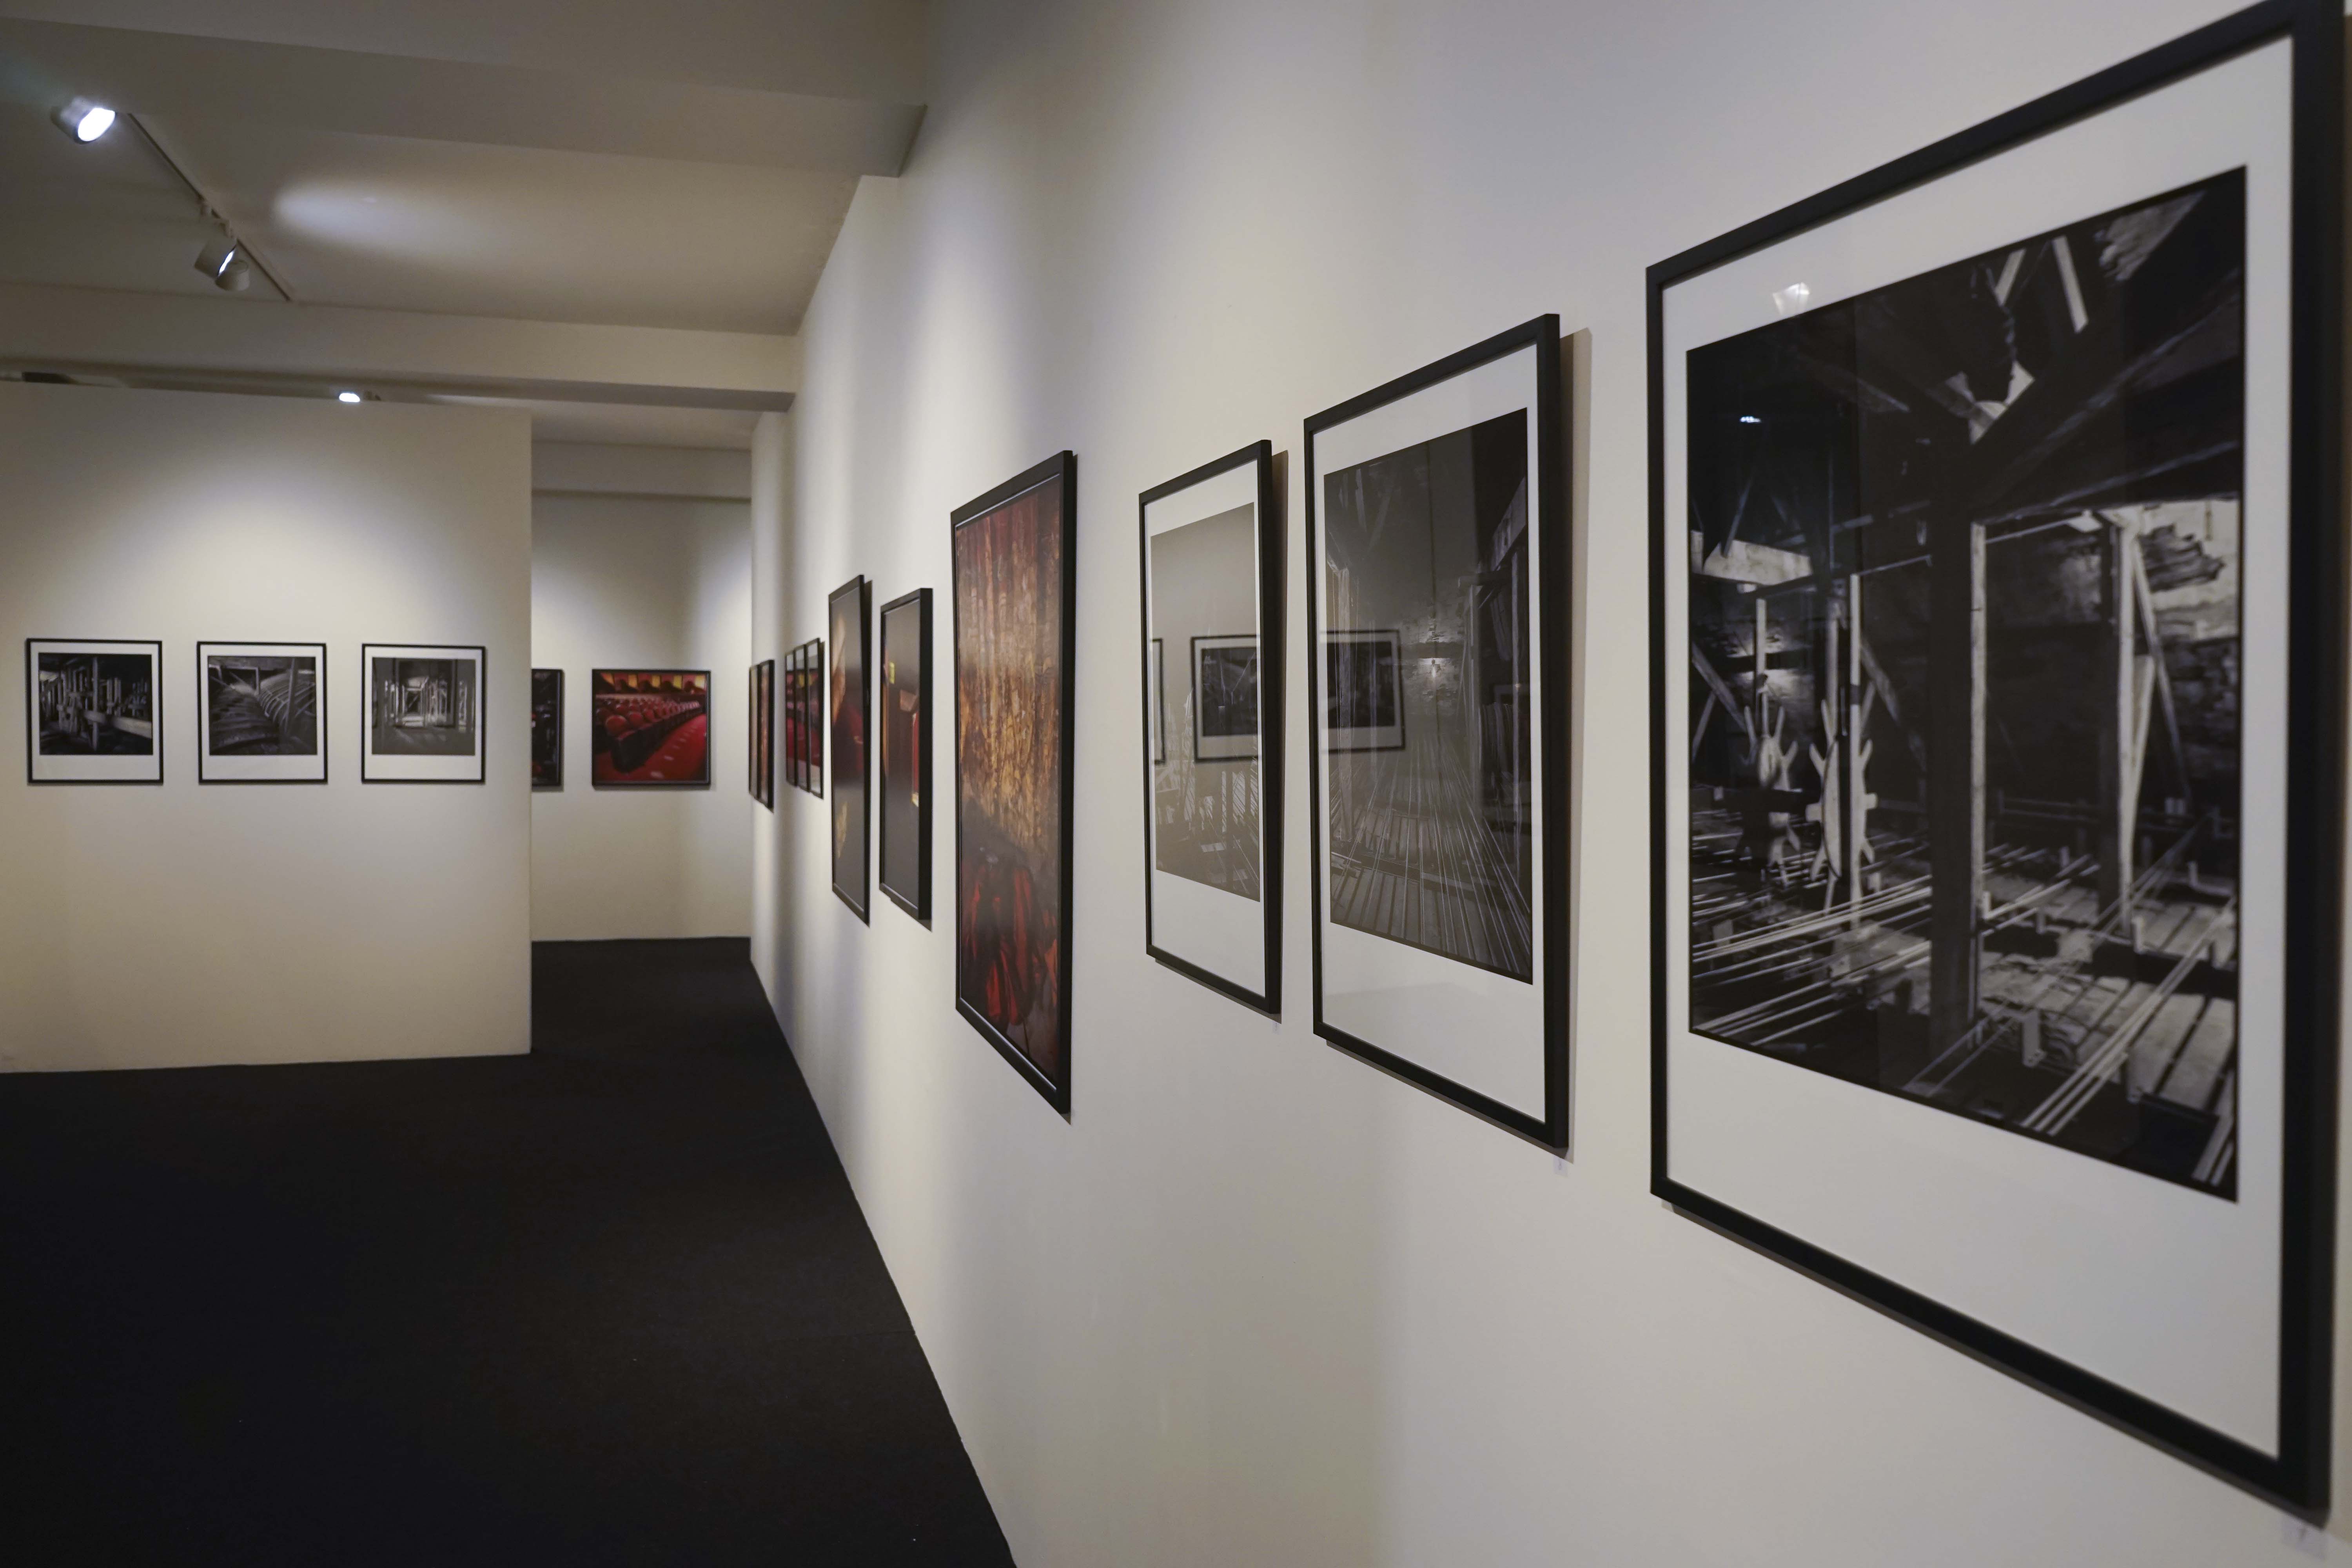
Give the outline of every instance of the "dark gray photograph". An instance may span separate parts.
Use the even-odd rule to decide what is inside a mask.
[[[1254,759],[1258,753],[1258,647],[1255,634],[1193,637],[1193,740],[1196,761],[1242,761]]]
[[[1688,359],[1690,1026],[1706,1037],[2223,1197],[2234,1197],[2241,690],[2240,552],[2244,395],[2245,175],[2233,171],[1691,351]]]
[[[371,750],[378,756],[464,757],[475,754],[478,721],[478,665],[469,658],[373,657],[370,661]]]
[[[37,753],[42,756],[148,756],[155,753],[154,696],[155,660],[149,653],[42,652],[35,655],[38,692]]]
[[[205,659],[207,754],[214,756],[315,757],[319,749],[318,659],[315,655],[207,653]]]
[[[1324,486],[1325,751],[1329,838],[1329,919],[1339,924],[1520,980],[1533,980],[1533,668],[1529,637],[1528,416],[1522,409],[1327,474]]]

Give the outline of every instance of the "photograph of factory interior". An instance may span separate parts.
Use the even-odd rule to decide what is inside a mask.
[[[2287,1568],[2352,1561],[2337,1272],[2343,673],[2339,404],[2342,20],[2326,0],[0,0],[0,1563],[59,1565],[1014,1564],[1028,1568]],[[1143,497],[1185,475],[1232,546],[1197,583]]]

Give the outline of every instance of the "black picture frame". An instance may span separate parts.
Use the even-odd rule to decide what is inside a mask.
[[[1077,467],[1075,453],[1065,449],[951,511],[951,640],[955,699],[955,763],[957,1011],[1066,1120],[1072,1115],[1072,909],[1074,895],[1074,763],[1076,626]],[[1053,847],[1058,857],[1058,872],[1043,889],[1055,900],[1052,984],[1058,1032],[1054,1054],[1059,1070],[1040,1064],[967,996],[967,960],[976,950],[977,935],[967,928],[967,911],[978,890],[966,887],[971,847],[967,841],[965,684],[962,654],[966,631],[963,569],[955,552],[967,529],[1047,485],[1058,485],[1058,501],[1052,520],[1059,559],[1058,582],[1041,585],[1058,592],[1058,698],[1050,718],[1058,728],[1056,776],[1047,781],[1059,822]]]
[[[26,743],[26,782],[32,786],[110,784],[162,785],[165,777],[165,742],[163,710],[163,641],[157,639],[82,638],[27,637],[25,646]],[[152,776],[39,778],[40,727],[37,660],[45,645],[58,645],[54,652],[82,648],[134,648],[146,650],[150,664],[149,689],[152,710],[150,721],[153,768]]]
[[[779,690],[785,781],[791,788],[805,791],[803,759],[804,742],[802,734],[801,686],[803,676],[803,649],[796,645],[784,656]]]
[[[776,660],[772,658],[757,662],[750,671],[749,700],[751,704],[749,756],[750,789],[754,800],[772,813],[775,800],[775,766]]]
[[[924,586],[884,604],[878,614],[882,721],[876,731],[876,779],[880,808],[877,813],[877,880],[884,894],[908,916],[928,926],[930,922],[933,840],[932,788],[937,727],[933,699],[932,590]],[[905,833],[913,864],[908,877],[893,876],[894,846],[901,842],[891,824],[901,817],[912,819]],[[908,751],[906,772],[913,789],[901,809],[891,762],[901,747]],[[897,680],[898,660],[908,658],[916,672],[910,685]],[[898,717],[910,690],[912,704],[910,721],[902,726]],[[910,625],[914,647],[907,648],[894,632]]]
[[[564,701],[565,673],[561,668],[534,668],[531,672],[532,727],[531,786],[534,792],[561,792],[564,787],[564,763],[565,722]],[[547,764],[542,767],[542,753]]]
[[[1528,604],[1538,629],[1529,636],[1528,658],[1540,687],[1531,704],[1529,740],[1540,762],[1541,789],[1531,805],[1547,828],[1531,867],[1542,879],[1530,899],[1529,983],[1540,990],[1539,1108],[1532,1111],[1507,1103],[1387,1046],[1339,1026],[1327,1016],[1325,927],[1329,898],[1320,833],[1310,840],[1310,924],[1315,1033],[1334,1047],[1496,1126],[1557,1152],[1568,1149],[1570,1134],[1570,858],[1567,825],[1572,821],[1570,552],[1565,379],[1559,317],[1546,313],[1311,416],[1304,423],[1305,505],[1310,820],[1328,824],[1327,772],[1317,729],[1323,708],[1321,511],[1317,451],[1318,440],[1380,409],[1525,351],[1532,351],[1530,401],[1527,409],[1528,473],[1537,483],[1537,498],[1527,524],[1538,548]]]
[[[1142,492],[1138,500],[1140,626],[1145,636],[1143,808],[1147,826],[1156,821],[1156,770],[1168,763],[1164,637],[1152,636],[1150,508],[1238,469],[1251,470],[1255,538],[1259,749],[1254,757],[1217,760],[1256,763],[1260,790],[1258,915],[1261,924],[1263,987],[1252,987],[1199,960],[1173,951],[1160,940],[1152,888],[1156,866],[1154,833],[1147,826],[1142,847],[1146,954],[1161,965],[1260,1013],[1278,1018],[1282,1008],[1284,887],[1285,741],[1284,691],[1288,532],[1277,459],[1270,440],[1258,440]],[[1187,679],[1192,681],[1196,655],[1187,651]],[[1198,719],[1192,723],[1194,761],[1198,762]],[[1204,638],[1188,638],[1188,650]]]
[[[871,798],[872,795],[870,680],[872,632],[871,584],[861,574],[837,588],[827,598],[827,646],[833,658],[833,680],[842,688],[837,693],[826,688],[824,707],[832,742],[831,886],[837,898],[861,921],[870,924],[872,870]],[[847,847],[855,845],[854,865]]]
[[[803,676],[801,700],[804,740],[803,788],[815,798],[824,798],[828,751],[825,718],[827,665],[824,641],[819,637],[803,644]]]
[[[486,646],[372,643],[362,643],[360,665],[362,698],[361,744],[361,783],[368,784],[481,784],[487,782],[488,682]],[[469,656],[475,662],[476,742],[470,775],[456,770],[446,775],[386,773],[372,764],[397,760],[376,751],[373,679],[375,654],[386,650],[407,650],[401,657],[433,658]]]
[[[711,669],[648,666],[595,667],[591,669],[591,764],[589,779],[592,788],[598,791],[664,791],[712,789],[717,776],[717,749],[715,738],[716,692]],[[608,750],[597,742],[608,739],[598,732],[597,704],[602,698],[622,696],[599,690],[611,678],[623,676],[681,679],[699,681],[699,716],[703,723],[704,752],[698,774],[686,779],[604,777],[601,760]],[[621,773],[635,773],[645,764],[639,760]],[[664,738],[669,731],[656,724],[639,735],[660,730]],[[685,721],[690,724],[695,714],[688,713]]]
[[[1649,268],[1647,280],[1652,730],[1652,1191],[1676,1209],[2075,1407],[2305,1518],[2324,1518],[2329,1493],[2342,869],[2347,677],[2341,444],[2343,17],[2336,0],[2268,0],[1883,165]],[[2283,1092],[2276,1455],[2267,1454],[2163,1403],[1677,1179],[1673,1161],[1669,942],[1687,907],[1673,897],[1668,836],[1683,832],[1669,765],[1688,737],[1669,731],[1668,692],[1687,659],[1667,638],[1670,582],[1691,568],[1682,519],[1669,520],[1666,302],[1669,290],[1726,264],[2105,113],[2281,40],[2292,41],[2290,245],[2284,284],[2292,317],[2287,332],[2286,512],[2288,534]]]
[[[200,784],[323,784],[330,782],[331,760],[328,730],[328,648],[326,643],[265,640],[200,639],[195,646],[198,781]],[[264,648],[297,650],[315,658],[314,700],[316,708],[318,773],[316,777],[256,778],[214,777],[208,764],[211,761],[209,716],[208,651],[227,648]]]

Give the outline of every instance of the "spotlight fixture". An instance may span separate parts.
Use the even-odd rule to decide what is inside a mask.
[[[105,135],[116,120],[116,111],[85,97],[76,96],[53,111],[52,119],[61,131],[79,143],[89,143]]]
[[[195,269],[208,277],[217,289],[234,292],[244,291],[250,284],[251,268],[243,256],[241,244],[226,234],[201,250],[194,263]]]
[[[353,390],[340,390],[335,395],[336,399],[340,404],[353,405],[360,404],[364,400],[362,393]]]

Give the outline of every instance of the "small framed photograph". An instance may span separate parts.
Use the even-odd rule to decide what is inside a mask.
[[[929,774],[934,731],[932,703],[931,590],[923,587],[885,605],[880,611],[880,717],[877,731],[879,808],[877,822],[879,886],[887,896],[914,919],[928,923],[930,916],[932,816]]]
[[[26,656],[28,784],[162,784],[163,777],[160,706],[161,641],[27,638]]]
[[[1401,637],[1398,631],[1343,629],[1331,631],[1325,639],[1326,714],[1327,750],[1335,752],[1401,751],[1405,747],[1405,706],[1400,653]]]
[[[868,731],[870,720],[867,672],[871,637],[871,587],[861,574],[836,589],[828,599],[828,636],[834,670],[825,705],[833,741],[832,884],[834,890],[859,919],[870,921]]]
[[[563,671],[559,668],[534,668],[531,673],[531,783],[534,790],[561,790],[563,786]]]
[[[826,663],[824,640],[819,637],[803,645],[803,675],[800,704],[803,741],[803,788],[820,799],[825,795]]]
[[[1199,763],[1254,761],[1257,757],[1259,743],[1259,670],[1258,638],[1253,634],[1193,637],[1192,703],[1194,761]]]
[[[773,811],[775,752],[773,729],[775,660],[769,658],[751,667],[750,681],[750,739],[749,787],[752,797],[764,807]]]
[[[485,776],[483,705],[486,688],[486,649],[479,646],[365,644],[362,649],[362,678],[366,681],[368,713],[362,763],[362,783],[483,783]]]
[[[592,785],[595,788],[703,788],[712,784],[710,673],[707,670],[597,668],[592,671]]]
[[[1144,662],[1145,932],[1147,953],[1163,966],[1255,1009],[1278,1016],[1281,1002],[1283,759],[1279,683],[1283,642],[1286,538],[1272,443],[1262,440],[1146,491],[1139,500]],[[1172,644],[1180,661],[1171,692],[1165,649]]]
[[[325,644],[263,642],[245,643],[204,642],[197,645],[200,783],[326,783],[328,778],[324,702],[327,655]]]

